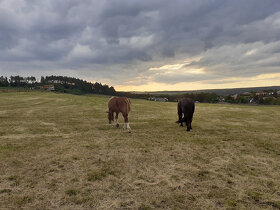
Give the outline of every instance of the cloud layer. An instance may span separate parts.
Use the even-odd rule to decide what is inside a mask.
[[[63,1],[47,0],[43,1],[27,0],[0,0],[0,73],[8,76],[12,74],[31,75],[48,75],[52,74],[74,76],[90,80],[96,80],[106,82],[113,85],[142,85],[148,82],[156,82],[164,84],[174,84],[184,82],[200,82],[205,81],[218,84],[228,81],[233,77],[249,78],[264,74],[279,73],[280,49],[280,0],[230,0],[226,1],[212,0],[208,1],[200,0],[193,1],[189,0],[156,0],[152,1],[144,0],[112,0],[108,1],[86,0],[82,1],[70,0]]]

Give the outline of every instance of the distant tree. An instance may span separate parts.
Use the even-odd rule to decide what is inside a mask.
[[[41,76],[40,84],[41,82],[41,84],[45,84],[45,77]]]
[[[275,105],[280,105],[280,97],[278,97],[275,101]]]
[[[249,103],[249,98],[247,97],[242,96],[238,96],[236,100],[236,103],[243,103],[244,104]]]
[[[36,82],[36,78],[33,76],[29,76],[31,77],[26,77],[26,80],[28,84],[34,84]]]
[[[9,85],[9,83],[7,77],[1,76],[0,79],[0,87],[8,87]]]
[[[23,83],[23,77],[22,77],[18,75],[16,76],[11,76],[10,79],[10,85],[14,87],[19,87],[23,86],[24,81]]]
[[[225,102],[230,103],[235,103],[235,102],[232,96],[231,95],[227,95],[225,98]]]
[[[263,97],[259,97],[258,103],[260,104],[264,104],[264,100]]]
[[[276,98],[272,97],[266,97],[263,102],[263,104],[269,105],[273,105],[276,104],[276,100],[277,102]]]
[[[277,89],[273,90],[273,97],[277,98],[277,90],[275,90]]]

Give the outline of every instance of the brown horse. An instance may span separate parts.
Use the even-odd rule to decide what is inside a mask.
[[[120,111],[121,112],[124,118],[125,123],[123,129],[127,129],[130,134],[131,130],[131,129],[128,122],[128,115],[130,111],[130,104],[131,104],[129,99],[125,97],[111,97],[108,102],[108,117],[109,123],[110,125],[113,120],[114,122],[114,113],[116,113],[115,120],[116,118],[116,127],[119,127],[118,119],[118,115]]]

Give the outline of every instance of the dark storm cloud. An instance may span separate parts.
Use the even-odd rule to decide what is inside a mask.
[[[27,73],[36,69],[38,75],[47,74],[46,70],[58,71],[70,69],[77,75],[81,72],[93,75],[103,69],[102,77],[114,78],[122,80],[127,74],[128,69],[122,69],[125,65],[130,68],[134,63],[137,67],[130,69],[130,77],[136,77],[141,73],[155,76],[153,80],[169,83],[174,83],[182,81],[182,77],[163,74],[155,74],[148,72],[147,63],[165,65],[164,61],[168,58],[181,58],[191,56],[202,56],[201,60],[190,64],[199,68],[209,66],[207,71],[218,78],[219,73],[230,76],[240,72],[245,75],[256,75],[260,73],[260,65],[268,72],[275,72],[279,57],[280,17],[280,0],[274,0],[230,0],[225,1],[215,0],[176,0],[172,1],[166,0],[147,1],[129,0],[96,1],[92,0],[78,1],[74,0],[60,1],[50,0],[42,1],[28,0],[24,1],[8,0],[0,0],[0,73],[8,75],[19,71]],[[185,76],[185,81],[194,81],[203,80],[203,76]],[[255,47],[256,43],[261,43],[262,52],[247,53]],[[250,56],[240,57],[238,63],[235,59],[243,53]],[[272,56],[270,60],[265,57]],[[17,66],[21,66],[20,71]]]

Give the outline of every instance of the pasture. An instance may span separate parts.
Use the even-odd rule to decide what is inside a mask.
[[[106,110],[109,97],[92,95],[80,96],[41,92],[13,92],[9,93],[0,93],[0,209],[152,209],[280,209],[280,106],[253,106],[218,104],[196,104],[191,133],[174,122],[178,119],[176,103],[165,103],[131,99],[131,111],[129,118],[132,133],[124,132],[121,125],[118,129],[108,124]],[[122,115],[118,121],[123,122]]]

